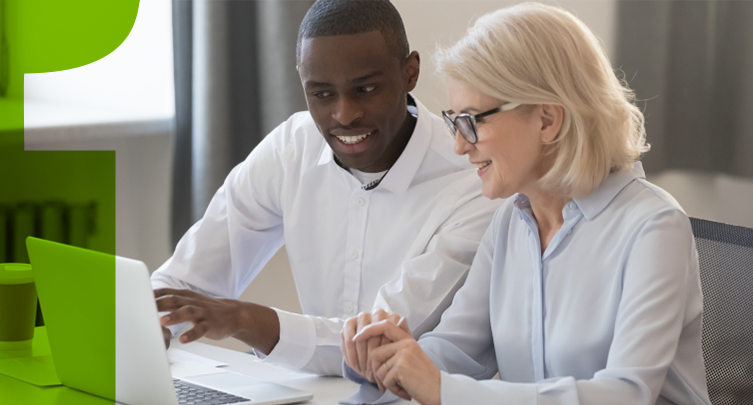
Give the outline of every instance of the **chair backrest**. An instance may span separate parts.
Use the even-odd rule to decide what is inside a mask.
[[[703,353],[710,399],[714,405],[753,403],[753,229],[694,218],[690,218],[699,257],[701,281],[704,298],[704,313],[702,339]]]

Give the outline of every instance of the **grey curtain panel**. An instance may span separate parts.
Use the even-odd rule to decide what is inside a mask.
[[[172,201],[172,241],[173,247],[189,227],[202,216],[215,192],[231,169],[243,160],[265,135],[294,112],[305,110],[306,105],[295,65],[295,50],[298,28],[303,17],[313,1],[295,0],[173,0],[173,18],[176,114],[176,127]]]
[[[615,66],[623,71],[626,79],[645,105],[647,137],[652,149],[642,160],[647,171],[655,172],[667,169],[684,169],[720,172],[753,177],[753,68],[753,1],[646,1],[620,0],[618,4],[616,50]]]

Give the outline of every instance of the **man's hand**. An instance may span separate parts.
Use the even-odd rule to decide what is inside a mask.
[[[375,380],[369,357],[369,353],[376,348],[384,344],[390,343],[385,336],[376,336],[371,338],[366,341],[354,342],[353,338],[367,326],[371,324],[383,321],[387,321],[400,326],[410,335],[407,325],[407,322],[398,315],[389,313],[381,309],[377,309],[371,313],[363,312],[358,315],[347,320],[341,332],[342,348],[346,364],[363,377],[373,383]]]
[[[185,322],[190,322],[194,324],[193,328],[181,336],[179,340],[183,343],[192,342],[204,336],[214,339],[223,339],[232,336],[238,328],[238,321],[240,309],[239,301],[226,299],[216,299],[189,290],[171,289],[156,289],[155,294],[158,312],[170,312],[160,318],[161,326],[168,326],[175,325]]]
[[[380,346],[369,353],[369,359],[375,379],[381,391],[389,390],[404,399],[409,400],[413,399],[424,405],[441,405],[441,372],[413,338],[410,333],[388,321],[383,321],[371,325],[363,329],[354,339],[356,343],[366,341],[381,336],[392,343]]]
[[[172,334],[170,330],[166,327],[161,325],[163,336],[164,341],[166,349],[168,349],[170,344],[170,341],[172,337]]]
[[[216,299],[190,290],[165,288],[154,290],[158,312],[169,312],[160,318],[160,323],[164,327],[191,321],[194,327],[179,337],[180,343],[188,343],[205,336],[212,339],[223,339],[229,337],[234,337],[267,354],[271,352],[279,340],[279,320],[275,311],[270,308],[251,303],[230,299]]]

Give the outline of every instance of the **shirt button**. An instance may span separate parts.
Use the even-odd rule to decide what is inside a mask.
[[[349,314],[353,312],[354,308],[353,304],[349,303],[346,303],[345,306],[346,313],[350,313]]]
[[[576,204],[574,202],[570,202],[572,203],[569,203],[569,207],[571,210],[575,210],[576,208]]]
[[[358,258],[358,252],[355,250],[351,250],[350,255],[350,257],[354,259]]]
[[[364,205],[365,201],[363,198],[360,198],[356,200],[357,205],[362,206]]]

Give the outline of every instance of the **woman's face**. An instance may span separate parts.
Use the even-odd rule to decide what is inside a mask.
[[[468,155],[470,162],[478,167],[477,173],[481,179],[483,195],[490,199],[507,198],[518,192],[530,195],[526,190],[536,187],[537,180],[541,178],[551,166],[552,156],[544,158],[544,142],[549,142],[555,138],[556,132],[551,137],[552,123],[547,121],[547,110],[554,106],[536,106],[522,105],[514,109],[489,115],[477,121],[478,142],[470,145],[459,133],[455,138],[454,152],[459,155]],[[500,100],[477,91],[459,81],[451,80],[449,84],[451,109],[456,113],[478,114],[508,103],[504,100]]]

